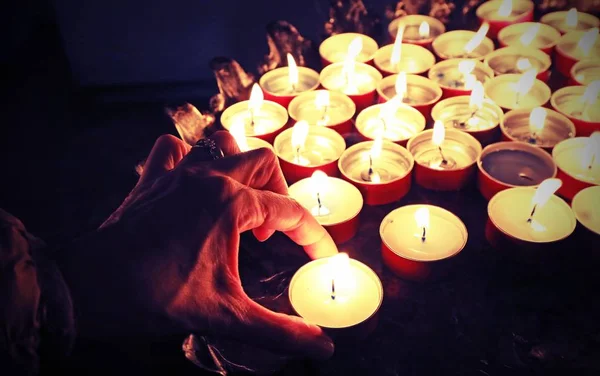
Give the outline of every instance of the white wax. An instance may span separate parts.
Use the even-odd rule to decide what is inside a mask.
[[[298,83],[294,86],[290,85],[289,74],[289,67],[281,67],[268,72],[261,77],[259,82],[261,87],[268,92],[277,95],[295,95],[310,90],[315,89],[319,83],[319,77],[318,73],[311,69],[304,67],[297,67],[298,75]]]
[[[314,183],[310,178],[302,179],[289,187],[289,195],[310,211],[321,225],[326,226],[342,223],[347,221],[357,216],[361,211],[363,204],[363,199],[359,190],[351,184],[338,178],[328,177],[318,191],[321,204],[321,215],[319,215],[317,198],[316,193],[313,187]]]
[[[274,148],[277,156],[291,163],[311,167],[321,166],[336,161],[341,155],[346,147],[345,141],[338,133],[331,129],[319,126],[309,126],[309,132],[304,144],[300,149],[299,155],[293,147],[292,140],[293,129],[287,129],[277,136],[274,143]]]
[[[596,39],[597,40],[586,55],[585,51],[578,45],[581,39],[585,35],[585,31],[572,31],[562,36],[556,47],[558,53],[559,51],[575,60],[591,59],[595,59],[597,61],[600,56],[600,38]]]
[[[531,223],[527,223],[533,208],[532,201],[536,188],[528,187],[517,187],[508,189],[497,193],[488,204],[488,215],[497,228],[503,232],[515,238],[529,242],[542,243],[557,241],[567,237],[574,231],[576,223],[574,215],[570,207],[558,196],[553,195],[544,206],[537,208]]]
[[[571,96],[565,101],[559,104],[559,110],[567,115],[577,119],[582,120],[589,122],[593,122],[600,123],[600,101],[597,101],[590,105],[586,105],[581,101],[582,95],[580,96]]]
[[[485,95],[501,107],[505,109],[532,109],[536,107],[544,106],[550,98],[550,90],[546,84],[541,81],[536,79],[532,88],[525,94],[517,94],[517,82],[522,75],[516,74],[505,74],[507,75],[498,76],[489,81],[484,85],[485,91]]]
[[[457,58],[467,58],[480,59],[494,50],[494,45],[491,39],[487,38],[470,53],[465,53],[465,47],[470,40],[476,35],[477,32],[465,30],[453,30],[445,33],[437,37],[433,42],[432,46],[437,55],[444,59]]]
[[[356,107],[353,101],[343,93],[335,92],[329,92],[329,105],[325,107],[316,105],[316,99],[318,94],[325,90],[318,90],[312,92],[304,93],[295,98],[289,105],[288,110],[291,118],[296,121],[305,120],[311,125],[316,125],[327,126],[340,124],[349,120],[353,117],[356,111]]]
[[[587,85],[596,80],[600,80],[600,65],[597,61],[593,60],[582,60],[575,64],[571,72],[575,80],[579,83],[583,85]]]
[[[292,278],[289,288],[289,295],[290,301],[295,311],[308,322],[326,328],[346,328],[359,324],[368,319],[376,313],[380,306],[383,298],[383,290],[381,282],[375,273],[365,265],[354,259],[350,259],[348,275],[348,280],[343,283],[336,284],[336,299],[331,299],[332,276],[336,275],[331,270],[328,257],[312,261],[300,268]]]
[[[332,63],[337,63],[345,61],[348,53],[348,49],[350,45],[356,38],[360,38],[362,41],[362,49],[354,61],[362,62],[366,62],[372,59],[375,53],[379,47],[375,40],[363,34],[355,33],[340,33],[332,36],[324,40],[319,47],[319,52],[321,57]]]
[[[409,44],[402,44],[401,56],[400,61],[396,64],[391,64],[391,58],[393,50],[393,45],[388,45],[380,48],[376,54],[374,59],[376,66],[385,71],[395,73],[404,72],[408,74],[418,74],[428,71],[435,63],[435,57],[430,51],[421,46]]]
[[[335,51],[328,53],[327,57],[327,60],[333,63],[341,62],[345,61],[345,60],[347,56],[347,51],[346,51],[338,50],[340,51]],[[359,62],[365,62],[371,59],[372,58],[372,54],[367,54],[361,51],[355,60]]]
[[[399,106],[395,112],[383,118],[380,115],[380,110],[384,105],[372,105],[361,112],[357,118],[356,123],[356,127],[358,131],[368,138],[375,139],[377,134],[382,131],[384,139],[394,142],[408,139],[420,132],[425,128],[425,119],[421,113],[411,107],[405,106]]]
[[[248,146],[248,150],[245,151],[255,150],[261,148],[267,148],[273,150],[273,149],[272,145],[268,143],[268,142],[258,138],[254,137],[246,137],[246,142]]]
[[[288,117],[287,110],[277,103],[270,101],[264,101],[261,109],[253,114],[248,109],[248,101],[241,101],[225,109],[221,117],[221,123],[226,130],[230,130],[233,124],[244,123],[245,135],[249,137],[262,135],[271,133],[281,129],[287,123]]]
[[[463,249],[467,241],[468,234],[465,226],[460,219],[447,210],[431,205],[409,205],[397,209],[388,214],[381,223],[380,232],[382,240],[392,252],[410,260],[425,261],[432,261],[444,259],[455,255]],[[419,208],[429,208],[430,218],[429,226],[426,230],[426,237],[424,242],[422,239],[423,228],[419,227],[415,219],[415,213]]]
[[[374,67],[364,64],[356,64],[354,74],[348,78],[343,69],[343,63],[338,63],[327,66],[323,69],[320,76],[320,82],[325,89],[341,92],[348,95],[354,95],[365,94],[374,91],[379,80],[381,80],[381,75]]]
[[[600,186],[593,186],[585,189],[576,194],[572,201],[572,208],[577,219],[584,227],[595,233],[600,235]]]
[[[476,159],[466,150],[466,146],[461,142],[453,140],[445,140],[441,146],[443,155],[449,163],[446,165],[441,164],[442,160],[438,147],[431,142],[426,145],[421,144],[414,155],[415,161],[421,165],[440,170],[451,170],[465,168],[473,164]]]
[[[446,128],[453,128],[468,132],[475,132],[487,130],[498,126],[503,113],[501,109],[489,99],[484,99],[483,105],[481,109],[473,108],[470,105],[470,96],[457,96],[440,101],[432,110],[432,116],[434,120],[441,120]]]
[[[515,21],[528,11],[533,10],[534,6],[532,2],[528,0],[512,0],[512,9],[510,14],[506,16],[499,15],[499,10],[504,0],[490,0],[484,2],[477,8],[476,13],[478,17],[487,21]]]
[[[540,22],[547,24],[564,33],[574,30],[578,30],[583,31],[587,30],[591,28],[600,26],[600,20],[596,17],[588,13],[578,12],[577,16],[578,20],[577,24],[573,26],[568,25],[566,21],[567,17],[568,11],[560,11],[556,12],[548,13],[541,17]]]
[[[557,145],[553,151],[553,158],[559,169],[578,180],[593,184],[600,184],[600,160],[596,160],[592,163],[591,168],[584,166],[584,151],[589,138],[585,137],[579,137],[564,141]]]

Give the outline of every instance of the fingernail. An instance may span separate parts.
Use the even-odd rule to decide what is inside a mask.
[[[319,359],[324,360],[331,358],[334,354],[335,346],[333,342],[329,337],[325,336],[322,336],[325,338],[320,339],[318,343],[319,347],[319,351],[316,355],[315,353],[315,358]]]

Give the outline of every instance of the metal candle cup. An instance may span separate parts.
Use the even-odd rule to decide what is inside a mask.
[[[392,115],[384,118],[380,118],[380,111],[385,104],[378,104],[369,107],[362,111],[358,116],[356,120],[356,129],[361,136],[367,140],[374,140],[378,132],[383,130],[383,137],[385,140],[397,143],[406,147],[407,140],[425,129],[426,123],[424,116],[417,110],[405,104],[399,104]]]
[[[521,78],[522,74],[504,74],[506,75],[497,76],[485,83],[484,88],[486,96],[496,103],[505,111],[509,111],[515,109],[531,109],[537,107],[543,107],[550,99],[551,95],[551,91],[547,84],[540,80],[536,79],[531,89],[524,95],[517,95],[515,87]]]
[[[570,77],[570,72],[575,63],[581,60],[588,59],[596,60],[600,59],[600,41],[596,40],[589,52],[584,51],[577,45],[586,32],[580,31],[572,31],[563,35],[555,47],[555,61],[556,69],[565,77]]]
[[[442,208],[430,205],[409,205],[393,210],[383,219],[379,230],[382,243],[382,258],[387,267],[400,277],[405,279],[417,281],[432,280],[447,274],[453,260],[463,249],[467,242],[468,232],[463,222],[454,214]],[[424,226],[416,221],[417,211],[427,209],[428,215],[427,222]]]
[[[583,114],[584,103],[581,101],[587,87],[581,86],[570,86],[557,90],[552,96],[550,101],[552,108],[566,116],[575,124],[577,136],[589,136],[595,131],[600,130],[600,101],[596,100],[594,104],[588,105],[587,115]]]
[[[441,60],[457,58],[463,59],[468,58],[483,60],[485,56],[493,51],[495,47],[493,42],[490,38],[485,37],[480,45],[475,48],[470,54],[465,53],[464,49],[466,44],[476,35],[476,32],[465,30],[454,30],[442,34],[435,39],[432,44],[432,48],[437,57]]]
[[[437,63],[429,72],[428,77],[442,88],[443,94],[443,98],[447,98],[462,95],[468,95],[471,93],[472,89],[465,86],[464,74],[459,71],[459,64],[465,59],[450,59]],[[494,73],[490,67],[479,61],[476,60],[474,70],[470,73],[475,76],[476,80],[484,84],[494,77]]]
[[[424,47],[429,48],[434,39],[446,31],[445,25],[439,20],[433,17],[414,14],[416,15],[408,15],[397,18],[389,23],[388,30],[393,42],[395,39],[399,27],[404,26],[403,43],[415,44]],[[422,36],[419,29],[424,21],[429,27],[429,36]]]
[[[245,134],[249,137],[256,137],[273,144],[276,135],[280,133],[288,121],[288,114],[286,109],[279,104],[271,101],[264,101],[259,111],[253,115],[249,108],[249,101],[243,101],[232,105],[223,112],[220,119],[221,124],[226,130],[230,131],[232,126],[237,123],[243,123],[245,126]],[[254,119],[254,124],[251,123]]]
[[[416,75],[406,75],[407,88],[406,93],[402,101],[406,104],[418,110],[424,116],[427,121],[431,119],[431,110],[435,103],[439,101],[443,94],[441,87],[435,82],[430,79]],[[377,91],[380,104],[386,102],[397,95],[395,86],[398,75],[392,75],[382,79],[377,86]]]
[[[305,120],[311,125],[325,126],[334,130],[342,135],[352,132],[353,123],[352,120],[356,112],[356,106],[352,100],[346,95],[342,93],[333,91],[329,91],[329,104],[325,105],[317,105],[317,97],[326,90],[315,90],[317,91],[307,92],[299,95],[291,101],[288,107],[289,117],[295,121]]]
[[[558,189],[558,194],[570,201],[580,191],[591,186],[600,185],[600,161],[592,161],[589,167],[583,166],[584,162],[584,155],[589,137],[577,137],[560,143],[553,149],[552,156],[554,161],[558,167],[558,176],[563,182],[562,186]]]
[[[500,142],[485,146],[477,160],[478,172],[478,188],[484,198],[489,200],[497,193],[505,189],[522,186],[537,186],[546,179],[555,177],[557,173],[557,167],[552,158],[548,153],[541,149],[525,143],[515,142]]]
[[[411,174],[414,164],[414,160],[411,154],[403,147],[397,144],[384,141],[382,147],[381,154],[373,160],[372,167],[379,179],[370,181],[365,179],[365,173],[370,170],[369,156],[373,150],[374,141],[366,141],[354,145],[347,149],[340,158],[338,166],[343,178],[351,183],[359,189],[367,205],[382,205],[397,201],[403,197],[409,192],[411,185]]]
[[[432,110],[432,117],[434,121],[440,120],[446,128],[454,128],[470,134],[478,140],[482,145],[486,145],[497,140],[500,135],[498,126],[503,116],[503,110],[489,99],[484,99],[482,107],[474,111],[470,104],[470,96],[458,96],[445,99],[437,103]]]
[[[282,171],[288,183],[291,184],[302,179],[310,177],[316,170],[320,170],[324,172],[329,176],[338,176],[338,172],[337,161],[344,151],[346,147],[344,139],[335,131],[326,127],[318,126],[309,126],[308,134],[299,155],[294,149],[292,141],[293,127],[284,131],[276,137],[273,145],[275,152],[279,159]]]
[[[401,72],[404,72],[408,74],[425,74],[435,63],[435,56],[427,49],[418,45],[412,44],[407,44],[403,43],[401,46],[401,57],[399,63],[396,65],[392,65],[391,59],[393,48],[393,44],[387,45],[380,48],[376,53],[374,57],[374,66],[385,76],[387,76]]]
[[[553,27],[563,34],[574,30],[583,31],[600,26],[600,21],[597,17],[587,13],[577,12],[577,23],[573,26],[567,25],[567,19],[568,11],[558,11],[545,14],[541,17],[540,22],[549,25]]]
[[[359,226],[359,214],[363,206],[363,199],[359,190],[347,181],[337,178],[324,176],[319,187],[314,187],[316,178],[314,176],[298,181],[289,187],[289,196],[293,198],[309,211],[316,219],[329,233],[336,244],[341,244],[353,238],[357,231]]]
[[[362,39],[362,49],[356,59],[356,62],[365,63],[371,63],[375,54],[379,47],[375,40],[363,34],[355,33],[340,33],[332,36],[324,40],[319,47],[319,51],[324,68],[330,64],[343,62],[346,58],[349,45],[354,39],[358,37]]]
[[[521,74],[532,68],[538,72],[537,77],[540,81],[548,82],[550,75],[550,70],[552,61],[549,55],[540,50],[518,47],[504,47],[494,51],[486,56],[484,63],[488,65],[494,72],[497,76],[505,74]],[[530,64],[520,68],[518,63],[522,59],[527,59]]]
[[[512,10],[510,14],[506,16],[499,15],[499,11],[504,0],[491,0],[483,3],[476,9],[476,14],[481,24],[486,22],[490,25],[490,29],[487,35],[491,38],[496,38],[499,32],[506,27],[513,24],[533,21],[534,15],[534,5],[532,1],[526,0],[512,0]]]
[[[584,189],[575,195],[571,203],[574,214],[578,222],[597,238],[600,234],[600,186],[595,186]]]
[[[577,85],[587,85],[596,80],[600,80],[600,62],[597,60],[590,59],[586,59],[578,62],[574,64],[570,72],[570,77],[572,84]]]
[[[550,153],[555,145],[566,139],[575,137],[575,125],[565,116],[553,110],[543,109],[546,113],[546,117],[540,130],[534,136],[530,128],[530,116],[533,110],[525,109],[520,109],[507,112],[501,122],[500,127],[504,141],[510,141],[525,142],[544,149]]]
[[[323,69],[320,74],[320,80],[322,87],[328,90],[341,92],[349,96],[355,104],[358,112],[359,111],[373,104],[375,100],[376,87],[378,83],[382,78],[381,74],[375,67],[357,62],[355,66],[354,79],[355,88],[349,88],[347,80],[344,76],[344,63],[336,63],[328,66]]]
[[[522,23],[514,24],[503,28],[498,35],[498,41],[501,47],[506,47],[510,46],[520,48],[524,50],[531,49],[538,49],[550,55],[561,36],[561,34],[554,28],[545,24],[532,22],[526,22]],[[528,32],[530,32],[532,27],[539,27],[539,29],[527,44],[524,44],[521,38]]]
[[[407,148],[414,157],[415,161],[415,182],[421,187],[432,190],[445,191],[459,190],[465,187],[471,179],[476,169],[475,165],[477,158],[482,151],[482,147],[479,141],[469,134],[455,129],[446,129],[445,138],[439,149],[433,142],[433,130],[426,130],[415,136],[408,141]]]
[[[262,75],[259,81],[259,84],[263,91],[265,99],[273,101],[287,108],[291,100],[298,95],[303,92],[315,90],[319,85],[319,73],[309,68],[298,66],[298,83],[292,87],[289,81],[289,67],[283,67],[272,70]]]

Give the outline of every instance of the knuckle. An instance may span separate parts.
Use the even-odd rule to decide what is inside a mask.
[[[158,146],[173,146],[178,144],[180,140],[176,137],[172,135],[168,134],[164,134],[160,136],[156,139],[155,145]]]

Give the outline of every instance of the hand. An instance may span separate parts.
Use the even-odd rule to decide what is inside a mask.
[[[232,137],[227,132],[218,132],[212,136],[227,157],[214,161],[205,161],[205,151],[190,147],[172,136],[161,136],[152,150],[138,183],[121,206],[85,244],[87,248],[67,256],[63,270],[71,288],[76,308],[80,310],[79,327],[92,336],[136,331],[160,333],[191,332],[224,336],[290,354],[326,358],[333,354],[333,344],[319,327],[307,323],[301,318],[272,312],[253,301],[244,293],[238,271],[239,234],[250,229],[261,242],[268,239],[274,231],[282,231],[314,258],[333,255],[337,249],[330,236],[302,206],[287,196],[287,187],[275,155],[267,148],[240,154]]]

